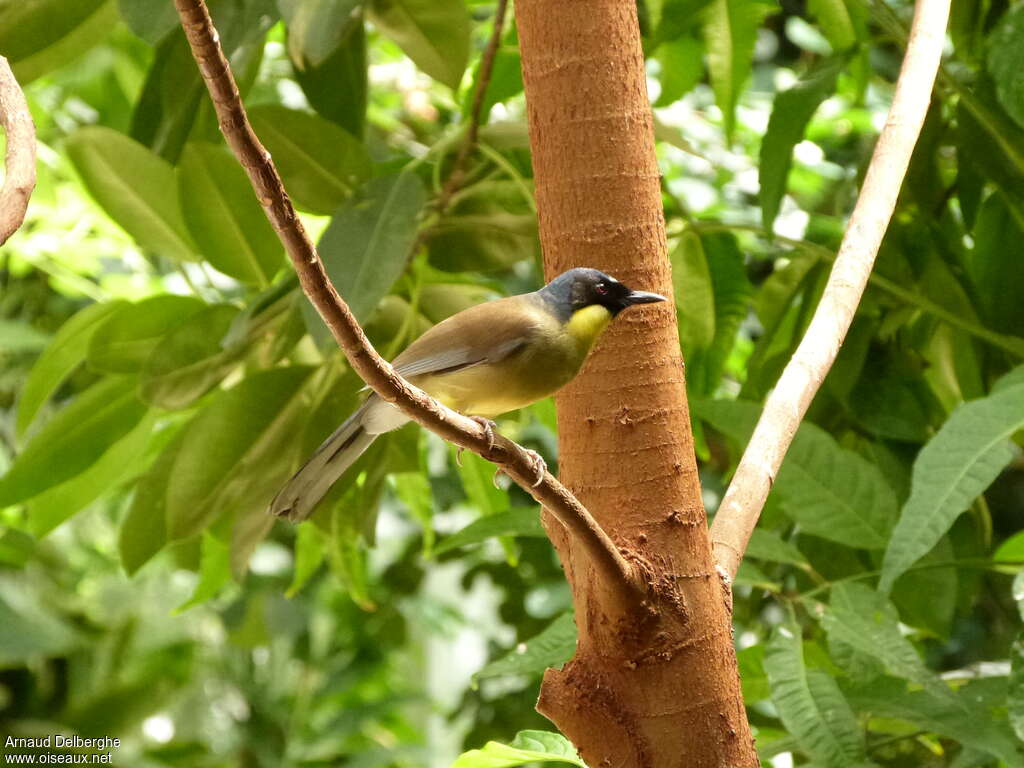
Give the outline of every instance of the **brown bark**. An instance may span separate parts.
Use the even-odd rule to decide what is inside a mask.
[[[624,553],[646,573],[652,589],[648,600],[622,613],[583,551],[557,526],[548,526],[573,589],[579,635],[576,656],[560,671],[547,671],[537,708],[572,739],[589,765],[646,768],[704,768],[758,765],[742,701],[725,592],[714,568],[694,456],[674,308],[667,303],[629,312],[612,325],[580,376],[557,397],[562,480],[580,498]],[[545,269],[549,277],[575,265],[606,270],[633,287],[673,296],[652,125],[634,0],[518,0],[516,5]]]

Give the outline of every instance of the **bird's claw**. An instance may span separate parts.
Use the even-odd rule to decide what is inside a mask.
[[[526,452],[530,458],[531,468],[536,472],[536,479],[531,487],[535,488],[539,486],[543,481],[547,472],[547,467],[546,463],[539,453],[535,451],[527,449]]]
[[[481,426],[488,441],[488,453],[494,449],[496,441],[495,436],[495,422],[485,418],[477,416],[469,417]]]
[[[476,416],[471,416],[470,418],[481,426],[488,443],[488,452],[492,451],[495,446],[496,442],[494,430],[496,426],[494,422],[485,418]],[[465,449],[463,446],[458,446],[455,459],[458,466],[462,467],[462,455]]]
[[[547,471],[547,464],[538,452],[528,449],[524,449],[529,458],[530,466],[535,474],[535,480],[531,485],[532,489],[538,487],[543,481]],[[498,482],[498,476],[505,473],[504,468],[499,467],[494,474],[493,481],[496,488],[502,489]]]

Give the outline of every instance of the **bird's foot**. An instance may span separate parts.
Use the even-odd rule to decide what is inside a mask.
[[[481,426],[488,441],[488,452],[492,451],[495,446],[495,432],[496,424],[495,422],[485,418],[477,416],[469,417]]]
[[[495,431],[496,426],[495,422],[485,418],[477,416],[471,416],[469,418],[481,425],[488,443],[488,452],[492,451],[496,444]],[[456,456],[456,462],[461,468],[462,464],[461,457],[465,447],[458,446]]]
[[[547,466],[545,461],[538,452],[527,449],[526,451],[530,459],[531,467],[536,474],[536,478],[531,487],[535,488],[539,486],[543,481],[547,472]]]
[[[524,449],[529,458],[530,466],[535,475],[535,480],[531,485],[532,489],[538,487],[543,481],[547,471],[547,465],[543,458],[535,451],[528,449]],[[505,470],[499,466],[494,475],[493,480],[495,487],[501,489],[498,480],[499,475],[504,474]]]

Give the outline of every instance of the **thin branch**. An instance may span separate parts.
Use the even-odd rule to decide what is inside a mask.
[[[469,122],[465,138],[457,155],[448,178],[437,199],[437,210],[442,213],[447,209],[452,196],[462,183],[466,163],[470,154],[477,145],[484,98],[492,75],[495,58],[501,41],[508,0],[498,0],[495,12],[492,34],[483,53],[469,117]]]
[[[5,178],[0,191],[0,246],[23,224],[29,200],[36,183],[36,141],[34,124],[25,97],[5,57],[0,56],[0,122],[6,134]]]
[[[813,398],[838,354],[864,291],[926,115],[942,51],[949,12],[949,0],[918,0],[905,56],[884,129],[879,138],[858,199],[822,297],[806,333],[770,396],[711,527],[711,536],[719,569],[734,578],[750,537],[790,443]]]
[[[231,71],[218,42],[218,36],[203,0],[174,0],[190,45],[211,95],[222,131],[235,155],[248,174],[256,194],[293,263],[303,289],[329,327],[353,369],[381,398],[399,408],[405,415],[449,441],[474,452],[497,465],[571,531],[610,585],[619,589],[624,599],[633,599],[644,586],[636,568],[628,562],[583,505],[547,471],[537,487],[533,487],[537,473],[527,450],[498,434],[492,443],[481,424],[444,406],[399,376],[372,346],[349,309],[330,282],[320,258],[291,203],[273,161],[252,130]]]

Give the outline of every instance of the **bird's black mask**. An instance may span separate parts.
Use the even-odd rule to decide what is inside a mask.
[[[599,305],[605,307],[614,316],[626,308],[638,304],[659,302],[665,300],[663,296],[653,293],[632,290],[618,280],[596,269],[577,268],[568,271],[557,277],[540,291],[563,321],[567,321],[575,312],[588,306]]]

